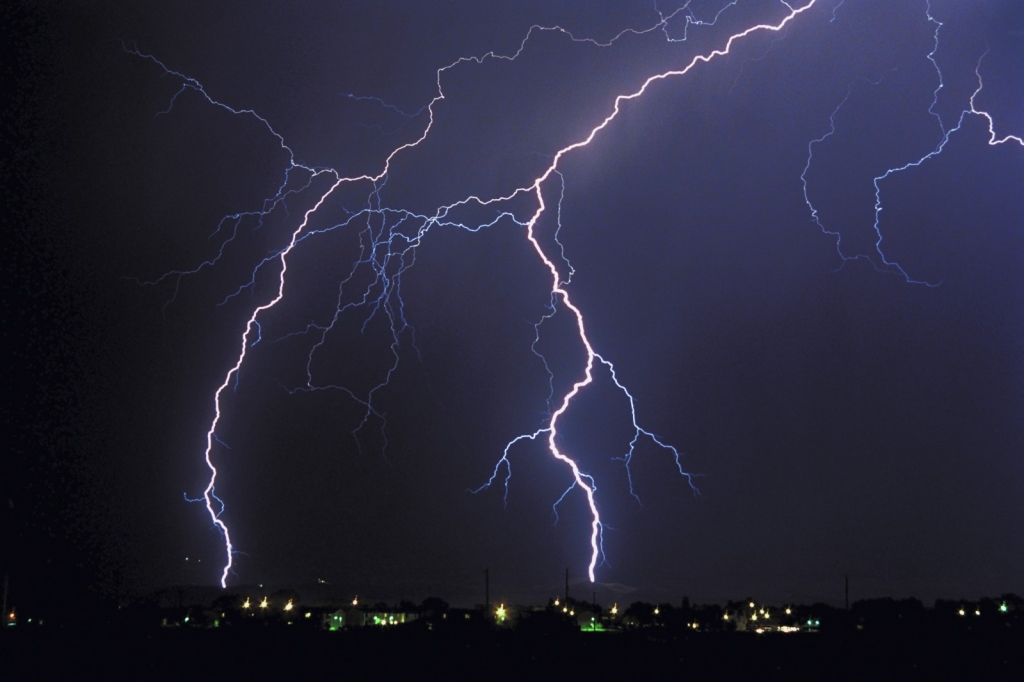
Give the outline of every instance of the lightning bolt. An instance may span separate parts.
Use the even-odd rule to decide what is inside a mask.
[[[667,15],[658,11],[658,22],[644,30],[627,29],[606,42],[577,37],[560,27],[531,26],[515,52],[459,58],[436,71],[436,93],[427,105],[411,115],[377,98],[347,95],[348,99],[392,109],[409,123],[426,112],[427,120],[417,138],[394,147],[375,171],[346,177],[334,169],[303,164],[267,120],[251,109],[234,108],[211,97],[197,80],[170,69],[159,60],[134,48],[125,51],[155,64],[182,84],[161,115],[169,114],[180,96],[190,92],[233,115],[254,118],[279,144],[288,159],[280,185],[258,210],[231,214],[222,219],[210,238],[220,240],[215,255],[191,269],[173,271],[142,284],[154,286],[170,280],[175,284],[168,304],[173,302],[182,279],[216,265],[247,219],[255,221],[257,230],[272,213],[286,209],[289,199],[313,195],[286,243],[259,261],[248,280],[226,296],[224,302],[255,288],[258,274],[275,272],[275,294],[252,309],[238,340],[236,358],[213,393],[213,416],[206,433],[203,459],[210,475],[202,496],[192,500],[204,505],[211,523],[223,537],[224,562],[219,583],[225,587],[234,569],[235,548],[223,516],[225,504],[216,494],[217,472],[215,449],[223,444],[217,434],[225,411],[226,389],[236,383],[249,353],[266,335],[259,318],[285,299],[290,256],[300,244],[332,231],[356,230],[360,253],[339,286],[333,315],[325,322],[314,321],[301,330],[264,344],[301,334],[312,339],[305,369],[306,381],[291,392],[340,391],[362,407],[363,417],[352,433],[359,444],[358,433],[376,419],[383,434],[387,416],[375,407],[374,398],[389,384],[400,363],[400,349],[407,337],[415,351],[415,331],[406,319],[401,293],[402,276],[415,262],[415,251],[432,227],[455,227],[472,233],[506,223],[520,229],[549,275],[550,295],[545,314],[534,325],[536,334],[531,348],[548,373],[550,389],[546,421],[536,429],[509,439],[487,482],[472,491],[478,493],[501,481],[506,502],[512,474],[511,452],[526,441],[544,442],[551,457],[565,466],[571,481],[552,507],[579,490],[590,511],[588,576],[592,583],[603,552],[603,522],[598,503],[596,482],[566,445],[558,427],[578,396],[602,378],[627,397],[634,434],[621,458],[629,481],[629,492],[640,503],[630,469],[638,444],[645,440],[671,455],[679,473],[696,495],[694,476],[683,467],[681,451],[639,423],[636,399],[619,376],[613,362],[598,351],[588,332],[584,312],[574,301],[569,290],[574,271],[559,237],[565,182],[559,166],[566,157],[587,146],[617,119],[625,103],[642,98],[655,83],[683,78],[702,65],[729,55],[737,44],[756,34],[785,35],[786,28],[822,1],[810,0],[801,5],[779,0],[781,18],[773,23],[759,23],[729,35],[720,46],[694,56],[679,67],[649,75],[635,90],[614,96],[607,114],[580,139],[556,151],[545,169],[527,184],[497,198],[470,195],[425,214],[384,205],[381,195],[395,158],[427,140],[435,124],[435,107],[445,99],[442,78],[458,66],[491,60],[516,61],[534,35],[554,31],[573,41],[606,47],[625,36],[661,31],[668,42],[686,41],[691,28],[714,25],[739,0],[731,0],[708,20],[697,19],[689,2]],[[390,360],[381,379],[363,394],[338,383],[319,384],[313,367],[329,335],[350,311],[364,311],[362,330],[378,317],[388,326]],[[991,144],[1024,143],[1018,136],[997,137],[993,118],[975,105],[982,88],[980,59],[976,71],[978,85],[956,126],[946,131],[934,109],[943,85],[936,59],[941,23],[933,18],[928,4],[927,19],[935,24],[935,45],[928,57],[940,77],[930,111],[943,129],[941,143],[926,156],[874,177],[876,255],[844,253],[839,233],[824,226],[811,199],[806,180],[815,148],[836,133],[836,119],[853,88],[833,111],[828,132],[809,142],[806,167],[800,177],[811,217],[825,233],[834,237],[842,261],[864,257],[882,270],[901,273],[908,282],[917,282],[883,253],[880,217],[882,212],[881,183],[891,175],[909,170],[938,155],[969,114],[987,118]],[[570,316],[585,357],[581,372],[566,392],[556,396],[553,370],[537,347],[544,323],[560,312]],[[345,187],[368,186],[363,206],[332,226],[313,226],[319,210]],[[540,219],[552,211],[556,212],[555,253],[548,252],[538,235]],[[460,209],[488,210],[491,218],[473,223],[458,219]],[[544,191],[557,181],[559,189],[557,207],[549,207]],[[509,206],[527,199],[533,208],[522,216]],[[843,0],[832,5],[831,21],[835,23]],[[682,33],[671,30],[681,19]]]

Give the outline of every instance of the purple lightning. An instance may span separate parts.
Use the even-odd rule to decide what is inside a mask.
[[[591,514],[591,531],[590,535],[591,555],[588,567],[588,576],[591,582],[595,581],[595,571],[599,558],[603,553],[601,538],[603,529],[600,513],[595,497],[597,489],[592,477],[581,471],[577,461],[561,450],[557,442],[559,419],[568,411],[573,400],[582,390],[594,382],[595,360],[607,366],[617,387],[624,391],[630,400],[635,435],[626,458],[627,471],[637,439],[643,434],[651,438],[656,444],[673,452],[680,472],[693,487],[692,476],[684,471],[679,461],[679,452],[673,447],[664,443],[651,433],[639,427],[636,422],[634,398],[618,380],[612,363],[597,354],[587,334],[583,312],[574,304],[553,260],[546,253],[535,235],[535,226],[547,208],[543,197],[542,186],[557,170],[559,162],[566,154],[590,144],[619,114],[623,103],[641,97],[652,83],[673,77],[684,76],[698,65],[728,54],[736,41],[759,31],[779,32],[800,14],[812,7],[816,0],[798,9],[792,9],[779,24],[759,24],[729,37],[723,47],[704,55],[697,55],[682,69],[668,71],[649,77],[634,93],[616,96],[611,113],[582,140],[563,148],[556,153],[550,166],[535,180],[530,189],[535,195],[539,206],[527,224],[527,237],[540,258],[551,274],[552,288],[552,301],[558,300],[575,318],[580,340],[586,351],[585,373],[562,398],[557,409],[552,412],[546,429],[527,435],[520,435],[508,444],[489,484],[493,481],[502,463],[510,471],[508,451],[512,444],[526,438],[533,439],[546,431],[548,448],[554,458],[566,464],[572,472],[573,482],[569,488],[578,487],[584,492]],[[523,190],[521,189],[503,199],[508,200]],[[471,197],[482,204],[490,203]]]
[[[784,2],[789,11],[778,24],[758,24],[730,36],[723,47],[693,58],[681,69],[668,71],[649,77],[636,92],[617,96],[611,112],[582,140],[559,150],[546,170],[527,187],[517,189],[507,196],[487,200],[472,196],[438,209],[434,216],[414,216],[406,212],[399,212],[405,218],[420,219],[422,225],[412,238],[406,237],[402,255],[414,248],[432,225],[445,223],[444,218],[457,207],[472,203],[482,207],[507,202],[523,194],[534,193],[538,207],[525,225],[528,240],[551,274],[551,306],[557,301],[574,315],[580,341],[587,352],[584,374],[561,399],[557,409],[551,413],[547,427],[531,434],[517,437],[509,443],[499,463],[510,467],[507,457],[509,448],[518,441],[547,433],[548,448],[553,457],[569,467],[573,480],[572,487],[578,487],[584,492],[591,514],[589,579],[595,581],[594,572],[601,552],[602,522],[595,496],[597,489],[592,477],[581,470],[576,460],[561,450],[557,442],[559,419],[569,410],[574,398],[594,381],[595,361],[608,367],[614,382],[629,398],[636,433],[625,458],[627,469],[637,441],[642,434],[673,453],[680,472],[693,485],[691,475],[685,472],[679,461],[680,452],[637,425],[634,398],[616,376],[612,364],[596,352],[587,334],[583,313],[572,301],[556,265],[545,252],[535,234],[536,224],[547,208],[543,195],[544,183],[557,172],[559,161],[572,151],[586,146],[620,114],[622,103],[641,97],[652,83],[673,77],[684,76],[698,65],[729,54],[735,42],[755,33],[764,31],[779,32],[798,16],[815,5],[818,0],[813,0],[797,9]],[[179,95],[187,90],[194,90],[212,104],[232,112],[256,117],[277,139],[290,156],[289,170],[303,170],[311,176],[305,187],[318,175],[327,174],[335,180],[304,215],[286,247],[260,263],[256,270],[275,260],[280,264],[276,296],[252,310],[241,336],[238,357],[214,393],[214,416],[207,432],[204,459],[211,475],[202,497],[212,523],[223,535],[226,560],[219,583],[225,587],[233,566],[234,549],[227,524],[220,518],[224,503],[214,494],[218,471],[212,459],[217,428],[223,416],[222,399],[224,392],[240,372],[252,343],[250,338],[259,327],[257,319],[263,312],[272,309],[284,298],[288,257],[297,244],[315,232],[306,232],[311,217],[336,189],[345,183],[370,182],[379,201],[379,188],[386,180],[392,159],[403,151],[417,146],[427,138],[434,122],[434,106],[444,98],[441,79],[443,73],[464,62],[480,63],[487,58],[514,60],[521,54],[534,31],[559,31],[574,37],[563,29],[533,26],[515,54],[506,57],[490,53],[481,58],[461,58],[437,71],[438,93],[427,107],[429,121],[419,138],[396,148],[388,155],[379,174],[342,177],[332,169],[316,169],[297,163],[291,151],[267,121],[251,110],[234,109],[211,98],[196,80],[170,70],[152,56],[133,51],[138,56],[154,61],[168,74],[180,78],[183,84],[172,100],[167,112]],[[356,263],[369,262],[378,274],[381,294],[373,301],[371,317],[383,307],[391,322],[394,343],[392,350],[395,360],[384,381],[373,389],[365,399],[358,398],[352,391],[339,386],[317,387],[309,380],[306,390],[334,388],[343,390],[367,408],[361,426],[376,412],[372,406],[373,393],[386,384],[397,365],[398,337],[407,325],[400,313],[392,308],[392,297],[397,295],[398,277],[411,263],[403,262],[389,278],[386,263],[378,261],[378,247],[386,243],[384,261],[393,256],[390,247],[395,236],[393,226],[386,239],[368,227],[370,254]],[[276,196],[264,204],[260,217],[265,216],[283,201],[289,181],[288,173]],[[668,20],[689,9],[688,4],[667,17],[663,16],[651,30],[664,29]],[[215,258],[190,271],[170,273],[164,277],[180,277],[216,263]],[[686,16],[686,26],[713,23],[697,21],[689,12]],[[387,214],[379,208],[362,212],[365,216]],[[359,304],[370,303],[371,289],[367,288]],[[337,314],[330,325],[319,332],[326,335],[338,318]],[[475,231],[485,226],[458,226]],[[339,314],[347,307],[339,303]],[[717,19],[734,1],[716,15]],[[347,225],[354,217],[335,228]],[[629,31],[624,31],[606,45]]]
[[[597,484],[560,440],[559,425],[579,394],[605,375],[627,397],[634,432],[626,453],[621,458],[629,480],[629,492],[640,502],[629,470],[637,444],[645,438],[672,455],[679,473],[696,494],[693,478],[682,466],[680,451],[639,425],[636,399],[620,379],[612,362],[598,352],[588,333],[583,310],[573,301],[568,288],[574,272],[555,230],[554,240],[559,253],[548,254],[537,235],[538,221],[550,210],[543,191],[556,178],[560,186],[556,225],[561,229],[561,202],[566,189],[559,165],[565,156],[588,145],[618,117],[624,103],[642,97],[653,83],[687,75],[698,66],[730,54],[735,43],[757,33],[783,34],[790,23],[819,3],[809,0],[802,6],[779,0],[785,10],[779,22],[757,24],[729,36],[721,47],[693,57],[683,67],[650,75],[636,91],[615,96],[609,113],[581,139],[555,152],[548,167],[534,180],[504,196],[489,198],[469,196],[425,214],[382,206],[381,194],[396,156],[425,142],[434,126],[435,106],[445,98],[441,80],[445,73],[465,63],[481,64],[488,59],[516,61],[535,32],[556,31],[572,40],[607,47],[623,35],[662,31],[669,42],[684,41],[691,27],[712,25],[739,0],[733,0],[720,9],[709,22],[696,19],[687,3],[646,30],[625,30],[606,43],[577,38],[560,27],[532,26],[514,54],[460,58],[436,71],[437,95],[414,115],[397,111],[410,121],[426,111],[429,119],[417,139],[392,149],[377,172],[345,178],[335,169],[308,166],[298,162],[284,140],[267,121],[252,110],[232,108],[210,97],[198,81],[171,70],[152,56],[129,50],[135,55],[152,61],[183,83],[164,113],[187,91],[196,92],[208,102],[235,115],[255,117],[288,153],[287,168],[275,194],[264,201],[260,210],[233,214],[222,219],[211,236],[221,239],[218,254],[190,270],[172,271],[147,285],[173,279],[175,295],[181,278],[215,265],[237,233],[242,218],[254,218],[260,223],[275,210],[285,209],[286,199],[308,191],[318,193],[285,245],[256,264],[251,279],[226,298],[224,302],[247,289],[254,290],[258,271],[278,267],[275,295],[252,310],[239,339],[237,356],[213,394],[214,415],[207,431],[204,458],[210,476],[201,499],[211,521],[223,537],[225,558],[219,584],[226,586],[233,569],[235,551],[227,524],[221,519],[225,504],[216,494],[215,443],[224,446],[216,434],[224,413],[225,389],[237,382],[249,350],[265,335],[258,318],[285,298],[289,257],[299,245],[323,233],[349,228],[358,230],[361,252],[345,279],[339,284],[335,312],[328,324],[312,323],[299,333],[314,337],[306,366],[306,383],[293,391],[341,391],[365,409],[356,433],[373,419],[386,424],[385,416],[374,407],[374,396],[387,385],[399,364],[399,347],[407,334],[415,347],[414,331],[405,318],[401,294],[401,275],[414,264],[416,247],[433,226],[451,226],[473,232],[507,221],[521,229],[550,275],[550,296],[547,312],[535,325],[536,337],[532,348],[548,372],[551,389],[547,424],[509,440],[488,481],[474,492],[490,487],[503,472],[506,497],[511,477],[510,451],[521,441],[545,438],[549,454],[567,467],[573,479],[554,506],[577,488],[582,491],[590,511],[590,555],[587,574],[593,583],[602,548],[603,525],[597,499]],[[340,384],[320,385],[314,380],[313,363],[326,338],[345,313],[356,308],[368,310],[363,327],[379,314],[389,326],[391,362],[382,380],[362,395]],[[555,398],[553,372],[536,347],[542,324],[560,310],[571,313],[586,359],[582,372],[567,392]],[[879,221],[882,210],[880,183],[888,176],[918,166],[939,153],[968,114],[987,118],[991,144],[1024,143],[1016,136],[997,137],[993,118],[974,104],[982,88],[980,59],[976,70],[978,85],[955,128],[943,131],[941,143],[926,156],[876,177],[875,229],[881,270],[896,271],[914,283],[902,267],[884,257]],[[341,186],[369,183],[365,208],[350,212],[346,220],[330,226],[311,228],[312,217]],[[804,197],[815,221],[824,232],[834,236],[842,260],[871,256],[843,254],[838,233],[826,229],[810,199],[806,179],[814,148],[836,132],[836,116],[846,98],[833,111],[829,133],[809,142],[807,164],[802,175]],[[459,208],[496,209],[492,219],[468,225],[453,218]],[[935,47],[928,56],[940,78],[929,112],[943,125],[933,110],[942,86],[942,75],[934,58],[942,24],[931,16],[929,5],[927,19],[935,24]],[[537,204],[526,219],[499,207],[532,195]],[[679,15],[685,19],[683,36],[669,36],[668,22]],[[374,276],[353,296],[349,289],[357,284],[356,274],[366,269]],[[394,108],[378,98],[347,96],[354,101],[371,101]],[[843,1],[832,7],[832,22]]]

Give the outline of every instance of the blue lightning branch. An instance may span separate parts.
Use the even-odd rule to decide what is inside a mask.
[[[940,134],[938,142],[932,150],[920,158],[886,170],[872,180],[875,196],[873,229],[876,236],[875,245],[875,254],[848,254],[843,251],[841,234],[836,230],[830,230],[822,223],[817,210],[810,199],[806,177],[812,163],[814,147],[836,134],[836,117],[849,99],[853,91],[852,84],[829,118],[829,129],[824,135],[809,142],[807,161],[801,176],[804,198],[813,220],[823,232],[835,239],[837,252],[843,263],[855,260],[867,260],[877,271],[898,274],[908,283],[935,287],[941,284],[915,279],[897,262],[887,257],[882,246],[884,238],[881,226],[881,217],[884,209],[882,197],[882,182],[893,176],[918,167],[942,153],[953,134],[960,130],[968,116],[974,115],[985,119],[988,126],[990,146],[1012,143],[1024,146],[1024,139],[1018,136],[1007,135],[1001,138],[996,134],[994,120],[989,113],[977,108],[976,99],[983,89],[981,66],[987,52],[979,57],[974,71],[977,81],[977,87],[970,96],[967,107],[961,111],[955,126],[947,130],[939,113],[935,110],[941,92],[945,86],[942,73],[936,58],[940,45],[940,34],[943,24],[933,16],[930,0],[925,1],[927,21],[935,26],[933,34],[933,47],[926,57],[934,68],[938,82],[933,92],[932,102],[926,111],[936,119]],[[878,85],[881,81],[867,81],[873,85]]]
[[[694,476],[683,468],[681,451],[639,424],[636,399],[620,379],[612,362],[597,351],[588,334],[584,314],[573,300],[568,289],[574,272],[559,238],[566,184],[559,166],[564,157],[588,145],[618,117],[624,103],[640,98],[657,82],[683,77],[695,68],[729,54],[736,43],[758,33],[784,35],[788,26],[821,1],[809,0],[801,6],[779,0],[785,10],[779,22],[756,24],[729,36],[720,47],[694,57],[682,67],[649,76],[636,91],[614,97],[609,113],[585,137],[555,152],[545,170],[529,184],[500,197],[468,196],[426,215],[383,205],[381,191],[387,183],[393,158],[426,141],[434,125],[435,106],[445,98],[441,80],[446,73],[464,64],[482,65],[486,60],[516,61],[536,33],[557,32],[572,41],[607,47],[626,34],[641,35],[660,30],[669,42],[684,41],[692,28],[713,25],[739,0],[731,0],[708,20],[697,19],[688,2],[668,15],[658,11],[658,21],[646,30],[626,29],[607,42],[577,37],[561,27],[532,26],[514,53],[461,57],[436,71],[436,95],[415,114],[408,114],[377,98],[347,95],[355,101],[368,100],[394,111],[410,121],[427,112],[427,121],[417,138],[394,148],[374,172],[348,177],[331,168],[303,165],[268,121],[251,109],[236,109],[211,97],[197,80],[170,69],[156,58],[133,48],[125,51],[152,62],[181,83],[162,114],[169,114],[178,98],[189,92],[234,115],[255,118],[287,153],[288,159],[279,188],[255,211],[234,213],[223,218],[211,236],[221,239],[214,256],[189,270],[175,270],[144,284],[153,285],[173,279],[172,302],[182,278],[216,265],[246,220],[254,220],[257,230],[274,211],[287,211],[287,200],[313,191],[314,183],[326,182],[292,231],[286,244],[263,258],[253,269],[251,278],[226,297],[223,303],[254,287],[259,271],[277,267],[276,293],[251,311],[240,336],[237,356],[213,394],[213,416],[208,429],[203,457],[210,477],[201,497],[190,501],[203,502],[211,522],[224,538],[224,562],[219,583],[225,587],[232,573],[236,551],[227,525],[221,517],[226,507],[215,491],[218,476],[214,448],[221,443],[217,431],[224,413],[224,390],[237,379],[249,351],[263,337],[258,317],[284,300],[290,254],[301,244],[333,231],[352,230],[358,233],[359,254],[338,287],[335,311],[327,323],[310,322],[305,328],[281,338],[301,334],[313,338],[306,366],[306,382],[290,392],[339,391],[361,406],[364,414],[353,435],[377,420],[384,435],[387,417],[374,406],[374,398],[387,386],[399,365],[400,349],[407,340],[416,352],[415,331],[406,319],[401,293],[402,275],[415,264],[415,251],[432,227],[453,227],[473,232],[507,223],[521,230],[550,276],[550,298],[543,316],[533,324],[536,332],[531,348],[548,373],[550,392],[543,425],[508,441],[487,482],[471,492],[480,492],[501,481],[506,502],[512,474],[511,452],[524,441],[545,442],[550,455],[569,469],[570,483],[553,505],[553,512],[568,495],[581,491],[591,513],[589,577],[593,582],[598,561],[603,558],[603,524],[597,502],[597,484],[561,442],[558,426],[578,395],[603,376],[627,397],[634,434],[621,458],[628,478],[630,494],[639,502],[630,467],[639,443],[645,439],[672,456],[679,473],[697,495]],[[343,385],[316,383],[313,370],[314,359],[345,314],[364,310],[363,331],[372,319],[383,317],[389,327],[391,360],[382,380],[362,395]],[[553,370],[537,347],[544,323],[558,313],[570,315],[586,357],[582,372],[564,394],[555,395]],[[975,106],[983,85],[978,62],[978,86],[955,128],[944,130],[940,144],[928,155],[876,177],[875,228],[880,269],[899,272],[909,281],[915,281],[882,253],[879,220],[882,211],[880,183],[891,175],[918,166],[939,153],[967,115],[984,116],[989,122],[990,144],[1023,143],[1020,137],[995,135],[993,118]],[[365,206],[332,226],[310,228],[311,218],[341,186],[369,185]],[[801,176],[806,202],[818,227],[835,238],[842,261],[870,256],[843,254],[838,232],[827,230],[810,200],[806,177],[815,147],[836,133],[836,117],[851,91],[830,116],[830,131],[809,143],[807,164]],[[554,238],[558,253],[549,256],[537,237],[537,224],[549,209],[543,192],[551,182],[559,183]],[[492,220],[468,225],[450,218],[459,208],[472,206],[494,211]],[[928,56],[940,78],[930,111],[943,126],[934,108],[943,83],[935,57],[941,24],[932,17],[928,6],[927,18],[935,24],[935,46]],[[514,200],[532,197],[534,208],[528,217],[501,208]],[[367,283],[356,278],[365,271],[372,275]],[[841,1],[831,8],[834,21]],[[357,281],[364,282],[351,297]]]

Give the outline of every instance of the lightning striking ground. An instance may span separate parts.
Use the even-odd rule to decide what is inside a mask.
[[[529,183],[497,197],[467,196],[426,213],[385,206],[381,196],[396,157],[425,143],[435,125],[435,107],[446,98],[441,79],[456,67],[493,60],[516,61],[534,35],[556,31],[572,40],[606,48],[623,36],[662,31],[668,43],[685,41],[693,28],[715,25],[739,0],[725,3],[708,22],[697,19],[689,2],[644,30],[626,29],[607,42],[576,37],[561,27],[532,26],[513,54],[462,57],[436,71],[436,94],[427,105],[411,115],[375,97],[346,96],[354,101],[375,103],[394,110],[410,123],[426,112],[428,119],[416,139],[394,147],[374,171],[347,177],[335,169],[302,164],[280,134],[256,111],[228,106],[210,96],[198,81],[173,70],[154,57],[130,48],[129,53],[151,61],[182,83],[161,115],[169,114],[180,96],[190,91],[233,115],[255,118],[277,141],[288,158],[281,184],[258,210],[231,214],[220,221],[210,238],[220,239],[216,255],[188,270],[175,270],[145,284],[173,281],[172,303],[182,279],[216,265],[237,235],[243,220],[254,219],[258,226],[274,212],[286,209],[286,199],[314,192],[314,199],[290,234],[290,240],[257,263],[250,280],[225,297],[224,303],[247,290],[253,292],[259,272],[277,269],[275,294],[252,309],[239,339],[237,356],[213,394],[213,416],[206,434],[203,458],[210,477],[201,497],[191,501],[204,503],[210,521],[223,537],[224,562],[219,583],[226,587],[234,569],[235,548],[224,516],[225,504],[217,494],[216,446],[224,447],[217,433],[225,411],[225,389],[236,384],[249,351],[267,338],[259,317],[285,300],[290,256],[299,245],[331,231],[357,230],[360,254],[339,286],[333,318],[288,335],[301,334],[313,338],[305,368],[306,382],[291,392],[340,391],[362,407],[364,413],[353,435],[376,420],[384,434],[387,416],[375,407],[374,397],[389,384],[400,363],[400,350],[407,339],[415,351],[415,331],[406,319],[401,292],[402,275],[415,263],[415,251],[430,230],[443,225],[473,232],[507,223],[522,231],[550,278],[548,311],[535,323],[536,336],[531,348],[548,373],[550,392],[545,423],[508,441],[487,482],[471,492],[481,492],[501,480],[506,502],[512,474],[511,451],[526,441],[544,441],[549,455],[566,467],[570,480],[554,507],[578,488],[590,512],[588,576],[592,583],[604,552],[602,519],[596,482],[558,432],[560,424],[580,394],[605,376],[628,400],[633,436],[621,458],[629,481],[629,493],[639,502],[630,467],[639,443],[644,439],[671,455],[680,476],[697,495],[694,477],[683,465],[681,451],[639,423],[636,398],[619,377],[613,362],[598,352],[588,332],[584,311],[573,299],[569,289],[574,271],[559,236],[566,185],[560,162],[575,151],[586,147],[618,118],[625,103],[642,98],[655,83],[684,77],[700,66],[729,55],[736,44],[753,35],[767,33],[783,36],[789,26],[823,0],[811,0],[800,6],[780,0],[781,18],[772,23],[758,23],[727,36],[718,47],[689,58],[680,68],[661,71],[646,78],[639,87],[614,97],[604,118],[577,141],[556,150],[546,168]],[[315,378],[314,360],[344,315],[353,310],[365,310],[362,329],[379,316],[388,327],[390,362],[378,382],[363,394],[338,383],[319,384]],[[839,232],[826,228],[810,198],[807,179],[815,148],[837,132],[836,118],[853,88],[831,114],[829,132],[808,144],[807,163],[800,177],[811,216],[825,234],[833,235],[842,261],[865,257],[882,270],[901,273],[910,282],[917,282],[883,252],[880,218],[882,212],[881,183],[889,176],[918,166],[940,153],[969,114],[987,118],[991,144],[1024,143],[1013,135],[998,137],[992,117],[975,105],[982,88],[980,59],[976,72],[978,85],[956,126],[946,131],[935,109],[943,83],[936,57],[942,24],[933,18],[928,5],[927,19],[936,24],[934,49],[927,55],[940,79],[930,109],[942,129],[942,140],[930,154],[874,178],[876,255],[844,253]],[[582,370],[566,392],[556,396],[554,371],[537,348],[544,323],[560,312],[571,316],[585,359]],[[368,185],[365,207],[351,212],[345,220],[326,227],[311,227],[318,210],[344,186]],[[538,222],[550,212],[556,213],[554,240],[558,253],[549,253],[538,234]],[[456,220],[458,210],[469,207],[492,211],[490,218],[476,223]],[[545,197],[545,189],[558,182],[558,202],[553,211]],[[686,22],[681,37],[672,37],[668,26],[678,16]],[[534,208],[519,216],[512,204],[528,198]],[[842,0],[830,9],[834,23]],[[371,273],[364,283],[357,275]]]

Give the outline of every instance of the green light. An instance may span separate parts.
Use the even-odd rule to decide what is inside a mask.
[[[1007,612],[1008,608],[1006,603],[1002,602],[999,608],[999,611],[1004,613]]]

